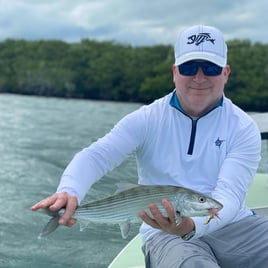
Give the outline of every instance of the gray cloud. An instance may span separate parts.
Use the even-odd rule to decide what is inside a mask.
[[[242,0],[230,1],[205,0],[201,1],[191,0],[156,0],[152,1],[136,0],[78,0],[74,1],[70,0],[0,0],[0,40],[9,38],[18,39],[59,39],[71,42],[79,41],[83,38],[102,40],[108,40],[135,45],[173,44],[179,31],[186,27],[196,24],[206,24],[216,26],[224,32],[226,39],[248,39],[268,43],[268,37],[266,28],[267,16],[265,12],[268,8],[267,0],[251,1]]]

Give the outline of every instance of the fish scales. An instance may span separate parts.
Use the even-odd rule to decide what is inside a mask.
[[[121,191],[111,196],[82,205],[78,207],[72,217],[78,220],[81,224],[86,226],[91,222],[112,224],[119,223],[121,232],[123,238],[126,238],[129,232],[130,224],[141,222],[141,218],[139,216],[139,212],[145,210],[151,218],[152,216],[147,206],[151,203],[155,203],[163,215],[163,216],[167,216],[167,212],[162,205],[162,199],[167,199],[172,203],[178,222],[181,216],[185,216],[189,217],[194,216],[206,216],[210,215],[209,221],[216,216],[218,211],[223,207],[218,201],[201,193],[182,187],[175,186],[149,185],[131,185],[127,184],[127,189]],[[58,226],[58,221],[64,210],[60,210],[59,212],[52,212],[47,208],[42,211],[52,217],[41,233],[39,237],[42,237],[54,231]]]
[[[140,187],[134,188],[125,191],[113,196],[100,200],[95,201],[85,205],[80,206],[77,210],[74,215],[80,218],[87,218],[91,221],[100,221],[100,217],[104,222],[115,221],[125,221],[126,217],[133,220],[137,222],[142,222],[138,215],[142,208],[146,209],[149,203],[153,202],[161,206],[161,202],[162,198],[175,199],[175,195],[180,188],[173,186],[157,186],[153,188],[150,186],[142,186]],[[135,217],[132,215],[136,215]]]

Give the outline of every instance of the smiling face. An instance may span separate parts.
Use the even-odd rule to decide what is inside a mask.
[[[228,79],[230,72],[230,66],[226,65],[223,69],[221,75],[211,76],[205,76],[201,68],[199,68],[197,74],[192,76],[187,76],[181,75],[179,71],[178,66],[173,65],[173,81],[175,85],[176,89],[176,93],[181,105],[183,109],[187,114],[191,116],[198,117],[209,111],[211,109],[218,103],[221,98],[223,94],[224,86]]]

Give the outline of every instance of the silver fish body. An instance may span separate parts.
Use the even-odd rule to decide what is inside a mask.
[[[183,187],[172,186],[144,185],[129,185],[128,183],[126,189],[106,198],[85,204],[78,207],[72,217],[76,219],[85,226],[91,222],[113,224],[119,224],[120,226],[122,237],[126,238],[129,232],[131,223],[138,223],[142,221],[138,213],[144,210],[150,215],[148,204],[155,203],[164,216],[167,216],[167,212],[162,205],[162,199],[168,199],[172,204],[177,217],[177,222],[183,216],[191,217],[194,216],[214,216],[223,206],[218,201],[203,194]],[[52,218],[43,230],[39,237],[42,237],[54,231],[58,225],[57,223],[64,210],[57,212],[52,212],[45,208],[44,213],[48,214]]]

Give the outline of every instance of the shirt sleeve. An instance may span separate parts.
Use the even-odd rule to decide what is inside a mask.
[[[260,159],[261,143],[260,133],[255,123],[253,122],[247,127],[243,128],[235,134],[228,150],[226,157],[220,170],[216,187],[212,193],[212,197],[222,203],[223,207],[219,213],[219,218],[212,219],[207,225],[206,222],[207,218],[203,217],[193,217],[194,223],[195,223],[196,233],[195,237],[199,237],[217,230],[232,222],[241,211],[247,209],[244,205],[246,195],[256,173]]]
[[[57,189],[57,192],[63,192],[65,191],[77,197],[79,204],[84,197],[91,186],[109,171],[110,171],[119,165],[134,152],[144,139],[144,115],[141,108],[136,111],[126,116],[117,123],[111,131],[102,138],[99,139],[94,143],[76,154],[63,173],[60,183]]]

